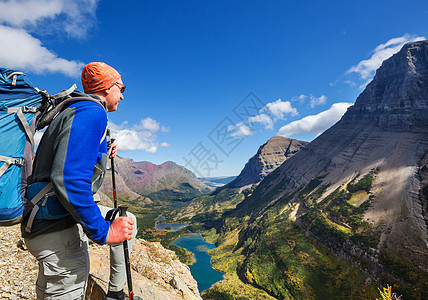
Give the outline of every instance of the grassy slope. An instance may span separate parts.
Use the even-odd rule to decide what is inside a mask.
[[[206,292],[207,296],[217,293],[228,294],[232,297],[223,299],[239,299],[236,295],[244,296],[250,299],[272,299],[272,297],[282,299],[364,299],[373,298],[377,295],[373,285],[366,283],[368,276],[361,273],[357,268],[353,267],[347,262],[334,256],[310,237],[296,225],[284,219],[278,219],[272,222],[265,219],[259,226],[250,227],[246,221],[228,220],[229,225],[225,225],[230,229],[214,235],[212,230],[205,232],[205,238],[209,241],[218,243],[219,247],[211,251],[213,267],[226,273],[225,280],[217,284]],[[243,243],[239,238],[240,233],[255,230],[254,234],[249,234]],[[211,299],[203,294],[204,299]]]
[[[368,267],[364,261],[357,261],[361,267],[352,266],[349,261],[332,255],[331,248],[340,249],[344,244],[350,242],[367,251],[378,243],[376,232],[362,217],[373,196],[370,193],[371,185],[376,175],[376,169],[365,176],[358,176],[346,186],[338,189],[326,197],[321,198],[328,186],[320,186],[323,178],[315,178],[296,195],[298,199],[306,207],[307,213],[297,221],[305,230],[293,223],[288,216],[290,210],[285,207],[295,194],[286,196],[267,210],[261,218],[256,219],[229,213],[244,199],[244,195],[232,190],[226,190],[216,195],[204,195],[179,208],[187,214],[177,213],[178,208],[151,207],[140,210],[145,229],[141,230],[141,235],[148,240],[156,240],[168,247],[180,233],[159,232],[149,229],[154,227],[154,219],[161,213],[171,218],[186,215],[182,221],[191,223],[190,229],[195,232],[200,232],[208,242],[215,243],[218,247],[210,251],[213,265],[216,269],[225,272],[225,279],[203,293],[203,299],[375,299],[377,295],[376,285],[367,274],[361,272],[360,268]],[[381,278],[384,283],[390,283],[398,294],[404,294],[406,299],[422,299],[423,277],[410,266],[402,266],[399,259],[382,252],[379,260],[391,269],[394,275],[401,277],[405,276],[414,283],[413,290],[390,277]],[[180,250],[175,249],[182,261],[188,263],[192,261],[191,255],[185,252],[180,254]],[[314,240],[313,235],[325,246]]]
[[[377,294],[376,290],[369,277],[343,259],[333,256],[329,250],[322,246],[299,227],[289,220],[288,210],[284,210],[284,202],[270,208],[261,218],[255,219],[244,217],[231,216],[219,220],[222,224],[217,223],[211,230],[206,230],[203,234],[206,239],[217,244],[218,248],[211,251],[213,266],[227,274],[224,281],[215,285],[202,296],[207,299],[217,293],[225,299],[245,299],[268,299],[272,297],[283,299],[360,299],[375,298]],[[355,207],[345,201],[338,201],[335,197],[325,200],[329,203],[324,208],[329,215],[333,215],[348,227],[347,222],[359,227],[366,225],[359,216],[363,212],[364,208]],[[301,191],[301,196],[318,212],[322,211],[320,207],[316,207],[317,199],[323,194],[325,187],[320,188],[320,193],[312,193],[321,182],[321,178],[317,178]],[[351,234],[353,230],[327,219],[337,227],[341,227],[345,234]],[[357,186],[356,190],[367,189],[367,181],[365,177],[364,184],[358,183],[364,187]],[[347,195],[346,200],[351,196]]]

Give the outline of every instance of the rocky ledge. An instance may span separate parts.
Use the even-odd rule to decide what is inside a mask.
[[[134,293],[144,299],[184,299],[189,300],[202,299],[199,294],[196,282],[192,276],[187,265],[181,263],[173,251],[167,250],[158,243],[151,243],[141,239],[137,239],[134,244],[131,260],[132,273]],[[9,227],[0,227],[0,299],[35,299],[35,282],[37,277],[38,267],[37,262],[33,256],[28,253],[20,235],[19,225]],[[109,274],[109,246],[92,244],[90,248],[91,269],[87,292],[86,299],[100,299],[106,294]]]

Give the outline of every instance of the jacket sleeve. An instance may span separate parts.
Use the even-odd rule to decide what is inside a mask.
[[[55,146],[55,155],[52,168],[51,179],[55,189],[56,194],[63,206],[67,209],[77,222],[81,224],[88,237],[98,243],[103,244],[107,242],[107,238],[110,225],[110,222],[104,220],[98,207],[94,201],[91,189],[93,171],[96,164],[100,146],[100,141],[104,134],[107,124],[107,118],[105,110],[98,104],[84,101],[87,103],[81,102],[67,109],[75,110],[65,120]]]

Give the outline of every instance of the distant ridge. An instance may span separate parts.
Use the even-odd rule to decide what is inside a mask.
[[[211,191],[212,188],[204,184],[189,170],[182,166],[170,161],[157,165],[147,161],[139,162],[127,158],[117,157],[115,160],[115,166],[118,196],[126,200],[139,200],[148,204],[154,201],[186,201],[203,194]],[[111,180],[111,170],[109,169],[103,184],[100,191],[110,196],[112,191]]]

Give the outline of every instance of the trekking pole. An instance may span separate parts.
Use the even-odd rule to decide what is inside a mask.
[[[134,295],[132,285],[132,283],[129,254],[127,241],[126,239],[123,243],[124,252],[125,264],[127,279],[129,295],[129,300],[134,300]],[[123,205],[117,206],[116,185],[115,176],[114,161],[114,157],[112,156],[110,157],[111,161],[112,181],[113,190],[114,206],[114,208],[119,208],[119,217],[123,216],[126,217],[126,211],[128,207],[129,206]],[[110,140],[110,145],[114,142],[114,138]]]
[[[126,239],[123,243],[125,262],[126,271],[127,277],[128,288],[129,294],[129,298],[130,300],[134,300],[134,295],[133,291],[131,274],[130,263],[127,240]],[[129,206],[123,205],[121,205],[117,208],[119,208],[119,214],[120,218],[121,216],[126,217],[126,211],[128,207]]]
[[[114,157],[112,156],[110,157],[111,161],[111,165],[112,179],[113,192],[114,208],[117,208],[117,204],[116,187],[115,172],[114,161]],[[109,143],[111,146],[115,140],[116,139],[111,139]]]

